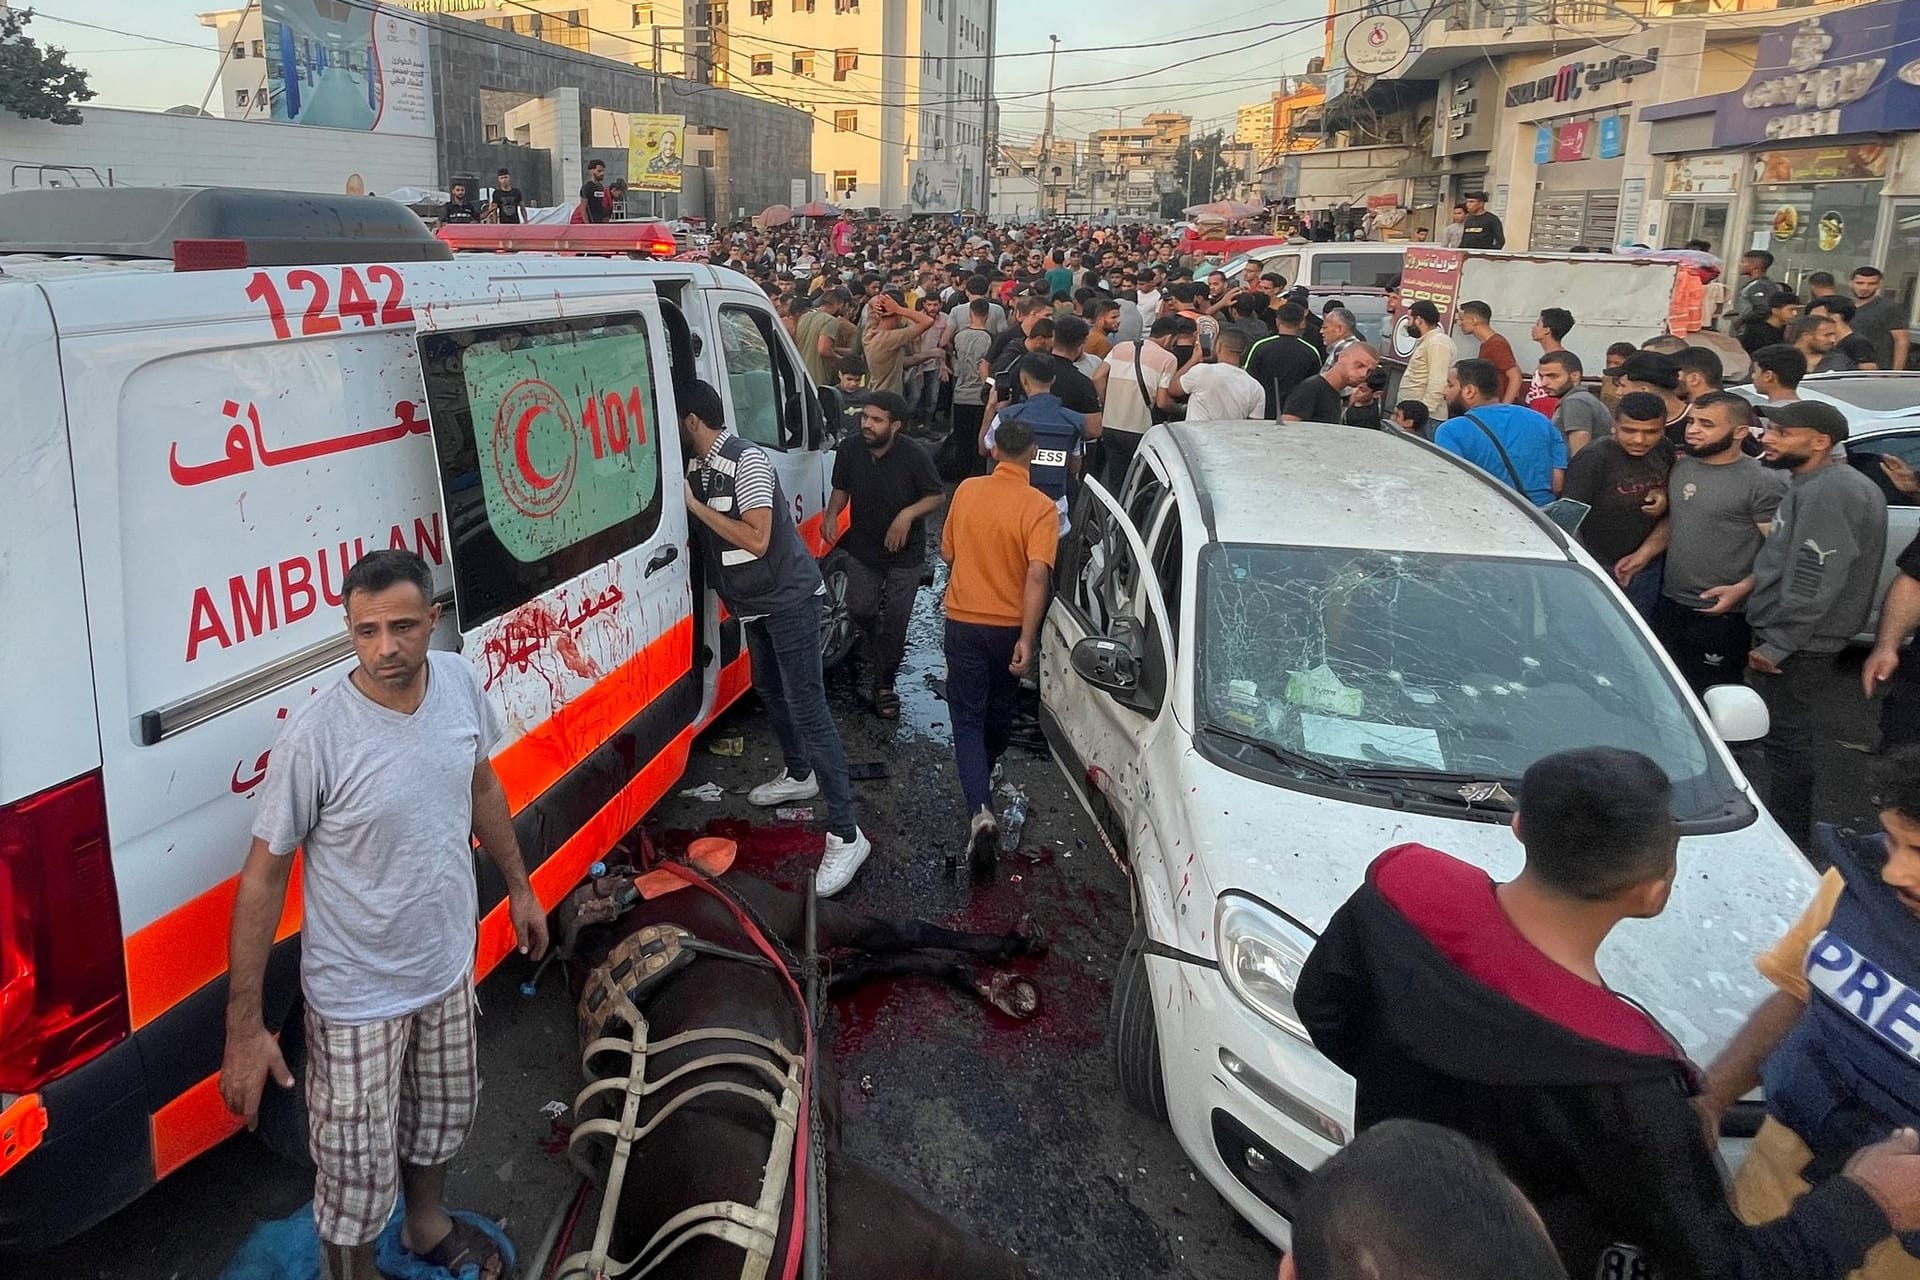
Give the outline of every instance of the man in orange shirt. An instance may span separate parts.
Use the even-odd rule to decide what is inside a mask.
[[[1036,447],[1030,426],[1017,420],[1001,420],[992,450],[997,464],[991,474],[963,481],[954,493],[942,533],[941,555],[951,568],[945,600],[946,620],[947,695],[957,766],[970,820],[968,843],[971,866],[977,877],[991,872],[999,834],[991,800],[991,770],[1008,745],[1020,678],[1033,668],[1058,543],[1058,513],[1052,499],[1032,485],[1028,473]]]

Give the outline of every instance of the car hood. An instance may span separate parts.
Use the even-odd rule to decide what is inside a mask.
[[[1675,884],[1667,910],[1655,920],[1622,922],[1599,953],[1599,967],[1613,989],[1647,1007],[1694,1058],[1703,1061],[1729,1040],[1772,987],[1754,969],[1754,959],[1782,935],[1813,895],[1819,877],[1763,810],[1755,823],[1739,831],[1683,838]],[[1387,848],[1406,843],[1423,843],[1483,868],[1498,881],[1512,878],[1522,868],[1524,853],[1509,826],[1343,801],[1245,777],[1189,752],[1181,792],[1207,796],[1210,803],[1190,807],[1188,832],[1201,875],[1194,878],[1200,892],[1247,894],[1280,909],[1317,935],[1362,880],[1371,861]],[[1182,945],[1215,957],[1211,909],[1184,913]]]

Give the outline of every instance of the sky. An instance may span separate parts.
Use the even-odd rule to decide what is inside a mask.
[[[1056,134],[1073,138],[1165,108],[1193,115],[1198,133],[1219,126],[1230,132],[1236,106],[1261,100],[1285,76],[1304,73],[1307,58],[1321,51],[1324,0],[1188,0],[1176,6],[1164,0],[1107,0],[1103,3],[1054,5],[1021,0],[1000,0],[996,43],[995,94],[1002,102],[1002,129],[1010,140],[1037,138],[1043,128],[1050,34],[1062,40],[1056,71]],[[196,12],[225,6],[169,0],[52,0],[34,6],[33,37],[68,49],[70,61],[89,72],[98,105],[157,109],[203,102],[217,64],[211,31],[198,25]],[[1180,44],[1167,43],[1197,35],[1260,26],[1262,30]],[[73,19],[157,39],[143,39],[82,27],[57,19]]]

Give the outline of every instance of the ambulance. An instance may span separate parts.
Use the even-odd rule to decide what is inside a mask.
[[[745,276],[696,264],[520,254],[454,256],[402,207],[382,200],[225,189],[120,189],[0,193],[0,380],[11,400],[0,435],[0,1085],[0,1257],[44,1249],[96,1223],[238,1128],[219,1098],[229,914],[275,732],[291,710],[352,667],[339,586],[362,553],[403,546],[428,560],[446,610],[435,645],[464,653],[509,728],[495,755],[536,893],[551,907],[683,774],[693,735],[749,685],[739,622],[725,616],[689,548],[674,390],[696,376],[720,388],[731,425],[769,451],[797,523],[818,553],[837,413],[829,415],[765,295]],[[266,1014],[294,1066],[301,1052],[297,878],[268,967]],[[485,974],[513,947],[502,882],[482,858],[477,970]],[[260,1129],[272,1145],[304,1153],[300,1091],[270,1090]],[[837,658],[849,642],[842,570],[830,558],[824,648]]]

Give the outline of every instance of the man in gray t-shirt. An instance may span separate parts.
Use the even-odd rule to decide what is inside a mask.
[[[484,1231],[453,1220],[444,1207],[445,1168],[464,1141],[478,1098],[472,984],[478,908],[471,840],[476,836],[506,882],[509,913],[522,953],[538,958],[548,943],[545,909],[533,893],[518,849],[504,789],[489,758],[503,725],[465,658],[427,649],[439,612],[426,562],[409,551],[378,551],[363,557],[342,581],[348,625],[360,664],[293,712],[273,748],[232,916],[226,1048],[219,1085],[227,1106],[254,1124],[268,1076],[284,1089],[294,1082],[264,1016],[261,988],[296,849],[303,857],[302,986],[306,1007],[308,1125],[316,1171],[314,1210],[326,1275],[374,1277],[374,1245],[404,1187],[403,1247],[432,1264],[455,1269],[464,1261],[497,1276],[499,1251]]]
[[[1612,435],[1612,415],[1603,401],[1582,386],[1583,366],[1577,354],[1563,348],[1542,354],[1536,368],[1536,377],[1544,393],[1558,401],[1551,420],[1566,438],[1569,453],[1574,454],[1591,442]]]
[[[1690,408],[1683,450],[1669,473],[1663,594],[1651,621],[1655,631],[1694,691],[1740,681],[1752,639],[1736,589],[1746,579],[1788,487],[1786,473],[1768,468],[1742,451],[1749,418],[1746,400],[1730,393],[1714,392],[1695,400]]]

